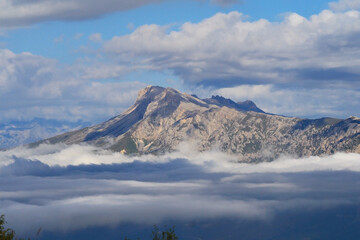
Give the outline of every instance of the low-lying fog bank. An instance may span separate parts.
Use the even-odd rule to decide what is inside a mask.
[[[360,236],[360,155],[340,153],[331,156],[296,159],[289,156],[284,156],[273,162],[254,164],[236,163],[234,157],[216,151],[201,153],[195,152],[185,143],[178,152],[160,156],[132,157],[99,149],[89,146],[41,145],[33,150],[22,147],[0,152],[0,213],[5,214],[9,226],[22,235],[32,236],[40,226],[43,230],[40,238],[73,237],[80,239],[90,236],[96,237],[100,230],[103,234],[97,239],[120,239],[125,234],[146,239],[150,235],[152,224],[176,224],[180,239],[270,239],[289,239],[285,236],[292,236],[296,239],[308,238],[313,239],[336,239],[340,236]]]

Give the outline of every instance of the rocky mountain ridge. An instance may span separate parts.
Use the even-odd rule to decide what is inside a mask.
[[[360,153],[360,118],[352,117],[344,120],[329,118],[325,118],[313,120],[267,114],[250,101],[240,103],[236,103],[229,99],[217,96],[207,99],[202,99],[173,89],[154,86],[149,86],[139,92],[138,97],[134,105],[122,114],[115,117],[101,124],[67,133],[32,144],[32,146],[45,142],[51,144],[60,143],[73,144],[86,143],[128,154],[161,154],[171,151],[175,151],[180,142],[189,141],[196,143],[198,151],[207,151],[215,148],[221,151],[236,155],[240,161],[253,162],[270,161],[283,154],[289,154],[300,157],[305,156],[331,154],[339,151]]]
[[[47,138],[78,129],[91,125],[91,123],[89,122],[78,121],[74,122],[68,121],[60,121],[53,119],[34,118],[30,120],[13,120],[2,123],[0,123],[0,150],[3,149],[10,148],[24,144],[33,142],[38,141],[42,139]]]

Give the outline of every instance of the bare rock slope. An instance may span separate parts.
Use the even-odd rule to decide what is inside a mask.
[[[265,113],[250,101],[239,103],[218,96],[203,100],[193,96],[179,92],[175,89],[150,86],[140,91],[135,104],[124,113],[98,125],[67,133],[37,143],[45,142],[53,144],[62,142],[68,144],[86,143],[129,154],[160,154],[175,150],[179,143],[185,141],[190,141],[196,144],[199,151],[204,151],[216,148],[227,153],[237,155],[239,160],[253,162],[272,160],[282,154],[289,154],[301,157],[303,156],[332,154],[339,151],[360,153],[360,118],[352,117],[344,120],[329,118],[325,118],[314,120],[280,116]]]

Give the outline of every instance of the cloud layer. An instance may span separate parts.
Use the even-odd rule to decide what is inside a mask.
[[[247,99],[250,99],[257,103],[260,108],[269,113],[279,113],[288,116],[304,116],[312,118],[319,118],[319,115],[324,116],[329,116],[342,118],[354,115],[359,116],[360,112],[356,110],[358,107],[358,103],[360,100],[360,92],[356,89],[337,87],[307,89],[309,88],[282,88],[274,84],[261,84],[259,85],[244,85],[227,88],[221,88],[214,91],[214,93],[237,101],[243,101]]]
[[[336,11],[342,11],[352,9],[360,9],[360,1],[358,0],[340,0],[336,2],[333,2],[329,3],[330,8]]]
[[[36,117],[63,119],[72,121],[78,119],[93,122],[98,122],[119,114],[133,103],[139,89],[155,81],[147,80],[160,72],[180,80],[173,84],[203,97],[209,97],[213,94],[220,94],[238,101],[250,99],[267,112],[291,116],[316,118],[326,116],[342,118],[360,114],[357,104],[360,100],[360,63],[358,57],[360,53],[360,12],[356,10],[345,11],[345,9],[356,9],[357,1],[343,1],[330,3],[331,10],[325,10],[318,14],[305,18],[295,13],[288,13],[281,22],[273,22],[263,19],[252,21],[238,12],[220,13],[197,23],[186,22],[178,28],[158,25],[142,25],[129,34],[115,37],[106,42],[98,32],[89,36],[89,41],[103,46],[101,50],[82,46],[87,56],[71,65],[63,65],[55,60],[28,53],[15,53],[6,49],[0,49],[0,111],[3,122],[9,119],[29,119]],[[47,14],[57,19],[76,19],[74,15],[78,10],[71,12],[69,8],[79,9],[85,2],[73,1],[3,1],[0,13],[4,18],[11,15],[21,20],[22,14],[45,15],[36,22],[48,19]],[[129,4],[122,1],[106,1],[98,9],[96,4],[86,4],[78,18],[96,17],[108,11],[115,11],[158,1],[133,1]],[[127,75],[140,73],[139,82],[127,82],[123,80]],[[57,9],[56,15],[50,11],[58,5],[65,6]],[[214,1],[221,5],[234,1]],[[26,9],[21,14],[17,14],[22,8]]]
[[[42,0],[33,0],[29,1],[19,0],[14,1],[12,0],[5,0],[0,2],[0,28],[8,28],[29,26],[36,23],[50,21],[78,21],[91,19],[100,17],[106,14],[122,11],[125,11],[140,7],[145,5],[163,2],[165,0],[133,0],[129,1],[125,0],[105,0],[100,2],[95,0],[50,0],[46,1]],[[238,2],[238,0],[211,0],[212,3],[225,6]]]
[[[138,28],[130,35],[115,37],[104,45],[104,50],[122,60],[130,59],[144,65],[160,70],[171,70],[186,82],[192,84],[209,85],[217,87],[245,84],[281,84],[308,87],[319,87],[340,84],[360,88],[360,77],[358,56],[359,52],[360,12],[352,11],[335,13],[329,10],[324,10],[319,15],[314,15],[307,19],[295,13],[288,14],[282,22],[278,23],[265,20],[249,21],[239,12],[231,12],[227,14],[220,13],[199,23],[184,23],[179,30],[171,30],[164,26],[152,25],[145,25]]]
[[[360,63],[358,57],[360,53],[360,12],[356,10],[338,11],[325,10],[307,19],[295,13],[288,13],[281,22],[270,22],[264,19],[250,21],[239,12],[219,13],[198,23],[186,22],[178,29],[156,25],[143,25],[130,34],[116,37],[104,43],[104,51],[116,61],[156,71],[170,71],[181,79],[196,94],[213,90],[226,96],[232,96],[237,100],[252,99],[269,112],[295,116],[311,117],[322,116],[346,117],[350,115],[359,115],[356,104],[360,99],[359,93],[360,85]],[[257,90],[258,95],[252,98],[245,89]],[[339,5],[344,4],[340,0]],[[231,92],[236,94],[226,94]]]
[[[192,151],[190,146],[184,144],[178,152],[159,157],[154,156],[130,157],[87,146],[41,145],[37,149],[18,148],[0,153],[0,208],[7,217],[9,224],[19,232],[28,234],[41,226],[46,232],[71,231],[95,227],[116,226],[122,223],[129,223],[150,225],[167,220],[178,221],[211,220],[228,218],[246,221],[268,221],[281,213],[303,209],[331,209],[341,206],[353,206],[359,204],[359,190],[356,185],[348,183],[360,180],[360,154],[345,154],[341,153],[327,157],[312,157],[301,159],[293,159],[289,157],[283,157],[273,162],[254,165],[236,163],[234,157],[218,152],[199,153]]]
[[[25,1],[21,0],[14,1],[10,0],[6,0],[0,2],[0,27],[5,27],[7,28],[12,27],[27,26],[38,22],[60,20],[71,21],[75,21],[99,17],[105,14],[119,11],[123,11],[139,7],[146,4],[162,2],[160,0],[134,0],[130,1],[122,0],[108,0],[100,2],[95,0],[88,0],[84,1],[80,0],[73,1],[67,0],[52,0],[48,1],[40,0]]]
[[[2,122],[6,119],[30,119],[37,117],[73,120],[80,119],[84,121],[93,121],[97,119],[105,120],[107,118],[121,113],[135,101],[138,90],[146,86],[146,84],[137,82],[102,82],[96,80],[107,79],[121,75],[126,72],[123,68],[109,64],[97,63],[95,68],[92,63],[79,63],[71,66],[67,65],[62,65],[53,59],[51,59],[29,53],[24,53],[16,54],[9,50],[5,49],[0,49],[0,110],[2,117]]]

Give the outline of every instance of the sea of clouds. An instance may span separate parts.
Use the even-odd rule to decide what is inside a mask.
[[[34,148],[20,147],[0,152],[0,213],[5,214],[9,225],[20,234],[30,235],[40,227],[45,231],[63,233],[97,227],[115,227],[121,224],[137,224],[150,226],[154,224],[169,221],[189,222],[222,219],[236,219],[236,221],[249,221],[272,222],[277,215],[293,211],[312,211],[332,209],[342,206],[360,206],[360,154],[338,153],[330,156],[298,158],[283,156],[272,162],[253,164],[236,162],[236,156],[232,156],[216,151],[200,153],[192,149],[191,144],[182,144],[178,151],[161,156],[128,156],[87,145],[42,145]],[[360,224],[360,216],[353,218]]]

